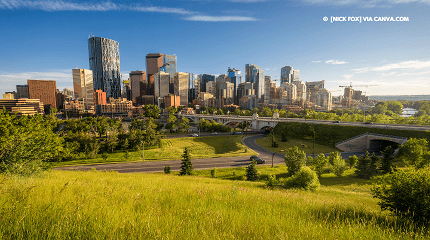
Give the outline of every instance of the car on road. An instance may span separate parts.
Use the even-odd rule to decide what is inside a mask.
[[[373,122],[367,121],[369,122],[365,122],[364,124],[373,124]]]
[[[194,133],[189,136],[193,137],[198,137],[199,135],[195,133]]]
[[[233,132],[230,134],[235,135],[239,135],[243,133],[241,132]]]
[[[266,161],[263,159],[255,155],[251,156],[250,159],[251,161],[255,160],[257,163],[258,164],[264,164]]]
[[[213,132],[210,134],[214,135],[217,135],[217,132]]]
[[[336,120],[337,121],[333,121],[333,123],[340,123],[340,121]]]

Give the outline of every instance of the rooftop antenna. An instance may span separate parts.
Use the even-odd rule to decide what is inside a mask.
[[[78,69],[78,66],[76,66],[76,69]]]

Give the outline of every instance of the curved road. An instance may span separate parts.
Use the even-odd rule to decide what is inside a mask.
[[[89,170],[94,169],[98,170],[115,171],[122,173],[149,172],[163,172],[166,165],[169,165],[172,171],[180,171],[181,160],[171,160],[167,161],[150,161],[130,163],[103,164],[93,165],[62,167],[54,168],[54,170]],[[248,166],[250,162],[249,156],[227,157],[214,158],[194,159],[192,160],[194,169],[197,170],[217,168],[227,168]],[[257,152],[260,157],[266,160],[266,164],[272,165],[271,164],[273,152],[266,149],[255,143],[255,140],[267,136],[261,134],[259,135],[247,137],[243,139],[243,143],[249,148]],[[276,153],[273,159],[273,164],[284,164],[284,155]],[[361,153],[342,153],[342,157],[346,158],[350,155],[358,155]]]

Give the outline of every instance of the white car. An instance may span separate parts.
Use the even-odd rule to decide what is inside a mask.
[[[199,135],[195,133],[194,133],[189,136],[193,137],[198,137]]]

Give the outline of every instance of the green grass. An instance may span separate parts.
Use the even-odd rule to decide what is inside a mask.
[[[180,159],[185,147],[189,148],[192,159],[201,158],[213,158],[239,156],[244,156],[255,155],[256,153],[249,149],[245,154],[245,145],[241,144],[242,136],[210,136],[206,137],[192,137],[169,139],[162,139],[162,148],[145,149],[145,160],[176,160]],[[64,166],[96,164],[127,162],[134,162],[142,160],[142,151],[137,151],[133,152],[129,152],[129,156],[127,159],[124,152],[120,152],[110,153],[108,158],[105,162],[99,153],[95,159],[84,159],[55,163],[55,166]]]
[[[354,191],[355,187],[341,186],[327,176],[328,181],[335,184],[321,187],[320,191],[308,191],[277,189],[266,189],[262,182],[230,181],[196,176],[184,177],[172,175],[148,174],[121,174],[114,172],[103,172],[53,171],[41,177],[23,179],[0,176],[0,239],[242,239],[399,239],[426,238],[430,237],[413,224],[405,223],[379,210],[376,199],[371,198],[365,185],[358,185],[364,190]]]
[[[288,138],[288,141],[284,142],[280,141],[282,139],[275,136],[276,141],[279,145],[279,146],[275,148],[271,147],[272,141],[269,137],[260,138],[256,140],[256,143],[265,148],[269,150],[274,151],[272,150],[278,151],[296,146],[307,154],[312,154],[313,145],[313,141],[311,140],[296,139],[292,138]],[[316,153],[314,154],[335,152],[336,151],[341,152],[341,150],[340,150],[335,147],[315,143],[314,148],[314,152]],[[306,145],[304,146],[300,145],[302,144]]]

